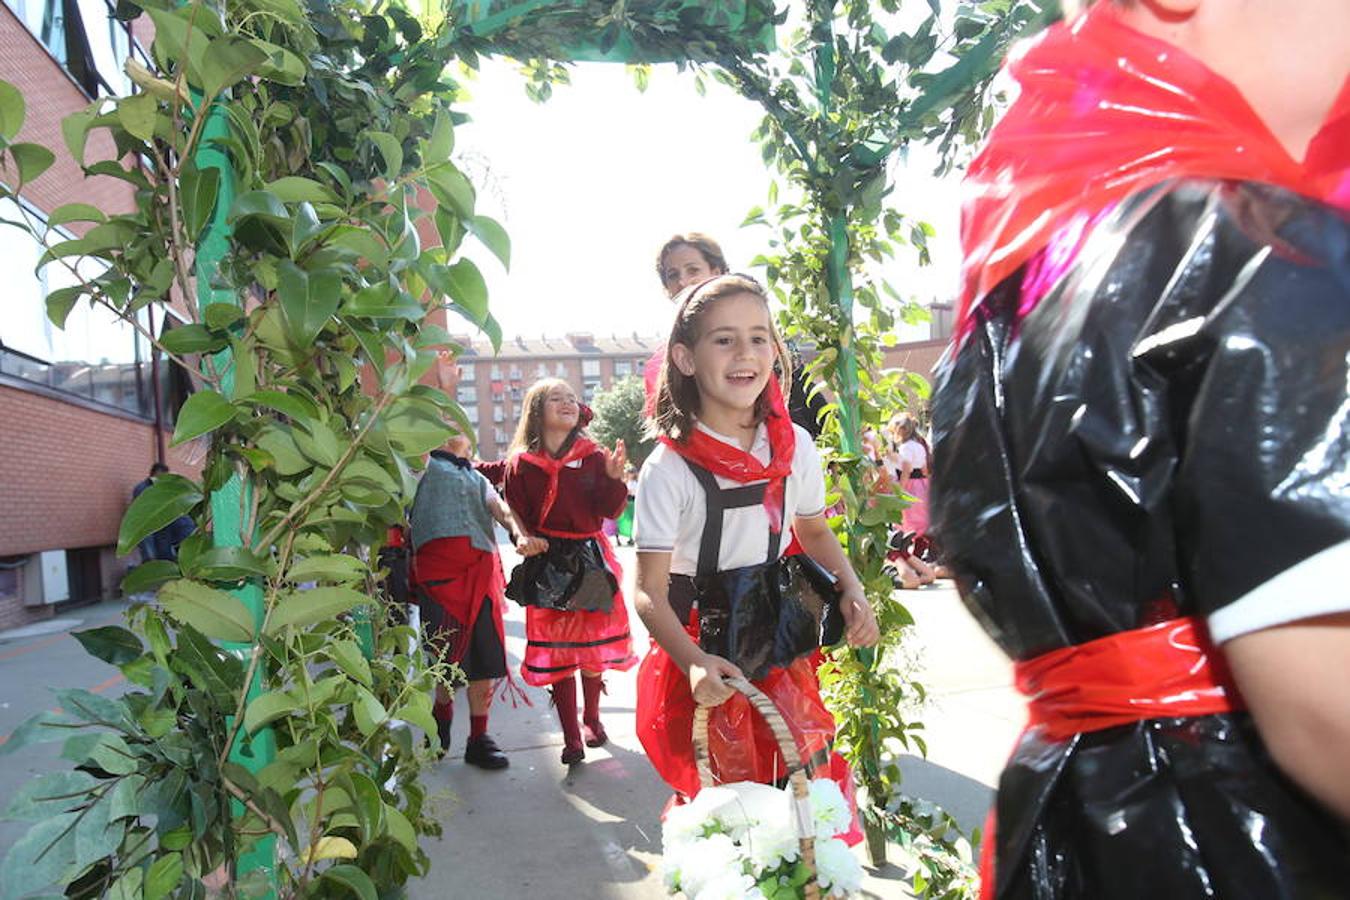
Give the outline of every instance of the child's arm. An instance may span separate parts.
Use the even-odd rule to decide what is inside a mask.
[[[846,626],[846,638],[852,646],[873,646],[879,639],[879,628],[873,611],[865,596],[862,585],[847,559],[824,515],[806,516],[794,516],[793,528],[798,540],[807,554],[837,577],[842,592],[840,603]]]
[[[600,450],[604,476],[592,498],[594,512],[603,518],[617,518],[622,512],[628,500],[628,489],[624,476],[627,459],[626,450],[623,440],[618,440],[613,451]]]
[[[635,608],[652,637],[688,675],[694,700],[702,706],[715,706],[730,698],[736,692],[722,681],[726,678],[744,678],[742,671],[724,658],[704,652],[684,629],[668,602],[667,590],[671,552],[638,551]]]
[[[494,519],[502,525],[514,538],[516,551],[522,556],[526,557],[548,551],[548,541],[544,538],[527,534],[519,525],[509,506],[493,491],[489,490],[487,498],[489,509]]]

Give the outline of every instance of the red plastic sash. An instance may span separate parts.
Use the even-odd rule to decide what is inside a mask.
[[[770,377],[765,389],[769,403],[769,412],[765,422],[770,450],[770,462],[763,464],[750,452],[727,443],[697,429],[684,442],[662,435],[660,441],[679,455],[718,476],[741,483],[768,480],[763,501],[773,532],[781,531],[784,519],[783,509],[786,477],[790,474],[795,451],[795,433],[783,399],[777,378]]]
[[[1035,731],[1052,741],[1064,741],[1074,736],[1153,718],[1202,716],[1245,709],[1222,656],[1213,645],[1201,620],[1193,617],[1180,617],[1046,653],[1014,664],[1015,685],[1028,699],[1028,723],[1024,732]],[[996,820],[992,809],[985,825],[980,864],[981,900],[993,900],[995,893],[994,870]]]
[[[1294,160],[1233,84],[1178,48],[1128,27],[1112,3],[1097,3],[1080,19],[1052,27],[1025,53],[1007,64],[1022,93],[996,126],[965,177],[961,228],[964,257],[957,337],[966,333],[970,308],[1049,243],[1061,228],[1079,228],[1121,199],[1170,178],[1195,177],[1272,183],[1341,208],[1350,208],[1350,81],[1346,83],[1302,161]]]

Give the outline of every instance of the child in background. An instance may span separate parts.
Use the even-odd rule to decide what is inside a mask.
[[[887,451],[882,459],[894,489],[913,498],[913,502],[904,509],[899,530],[892,536],[890,560],[896,567],[903,588],[910,589],[933,583],[937,573],[930,563],[932,544],[928,535],[928,474],[931,468],[929,448],[918,428],[916,420],[907,412],[893,416],[887,426]]]
[[[841,607],[849,642],[859,647],[876,643],[878,626],[863,592],[824,516],[825,489],[821,460],[807,431],[789,421],[774,367],[789,377],[788,357],[773,325],[762,287],[745,276],[725,275],[703,283],[683,295],[668,344],[657,395],[656,422],[661,442],[640,471],[635,527],[638,557],[636,606],[655,642],[643,663],[638,682],[638,735],[659,774],[680,794],[691,797],[700,790],[690,735],[695,703],[714,707],[709,724],[711,768],[722,781],[778,782],[787,770],[766,725],[724,678],[747,677],[774,700],[788,722],[804,759],[830,760],[830,773],[851,797],[850,773],[840,757],[830,755],[835,722],[821,701],[813,661],[815,646],[773,646],[778,622],[759,623],[752,633],[765,636],[764,647],[735,642],[735,660],[703,648],[713,635],[699,632],[720,601],[744,596],[745,585],[775,584],[793,568],[792,554],[805,553],[832,572],[842,590]]]
[[[626,455],[622,440],[610,454],[593,442],[584,431],[590,415],[565,380],[543,379],[530,388],[523,401],[524,411],[507,460],[478,466],[491,481],[504,486],[503,493],[525,535],[545,540],[546,552],[521,564],[513,573],[507,595],[526,605],[526,651],[520,674],[527,684],[550,687],[564,736],[563,763],[571,766],[585,758],[584,746],[599,747],[608,741],[600,718],[599,699],[604,687],[601,673],[608,669],[627,670],[636,664],[623,596],[619,586],[623,575],[601,523],[620,514],[628,492],[623,477]],[[582,729],[577,720],[575,673],[581,671],[584,706]]]
[[[429,637],[443,661],[460,665],[468,680],[470,731],[464,755],[466,763],[485,769],[505,769],[510,763],[487,732],[489,706],[495,680],[507,676],[503,626],[504,582],[493,526],[494,519],[515,536],[520,532],[509,510],[483,476],[474,471],[469,460],[470,440],[457,434],[441,449],[433,452],[416,491],[410,516],[413,551],[412,577]],[[448,751],[453,708],[453,696],[443,686],[438,688],[434,710],[442,756]],[[517,551],[526,556],[541,552],[544,542],[519,535],[516,541]]]

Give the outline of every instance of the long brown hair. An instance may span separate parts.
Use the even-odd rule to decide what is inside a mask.
[[[682,442],[692,434],[700,404],[700,396],[695,378],[682,373],[673,361],[671,351],[676,344],[682,344],[692,351],[701,335],[700,323],[706,311],[718,300],[745,292],[759,298],[768,310],[769,303],[764,288],[752,278],[738,274],[716,276],[687,289],[677,298],[678,306],[658,380],[652,430],[655,435],[665,435]],[[780,389],[786,395],[791,376],[790,356],[770,313],[769,318],[770,335],[776,358],[773,375],[778,378]],[[754,425],[763,422],[769,415],[768,384],[757,400],[754,406]]]
[[[665,261],[668,255],[680,246],[688,246],[698,251],[708,265],[711,272],[715,274],[723,274],[729,271],[725,256],[719,244],[708,235],[698,232],[689,232],[682,234],[676,234],[666,241],[659,251],[656,261],[656,271],[663,286],[667,285],[665,270]]]
[[[521,413],[508,453],[525,452],[547,452],[543,442],[543,431],[544,407],[550,390],[560,386],[572,389],[571,385],[563,379],[549,377],[541,379],[533,383],[527,391],[522,402]],[[558,456],[565,454],[579,436],[583,436],[585,432],[579,416],[578,423],[569,434],[559,449]]]

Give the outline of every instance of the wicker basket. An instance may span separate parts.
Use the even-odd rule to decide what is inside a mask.
[[[781,713],[771,699],[747,680],[739,679],[726,679],[724,683],[745,695],[752,705],[767,722],[785,760],[789,764],[788,777],[793,796],[792,811],[794,829],[799,840],[801,856],[810,876],[803,888],[806,900],[820,900],[814,849],[814,827],[809,794],[809,779],[815,773],[809,760],[802,760],[796,744]],[[705,787],[716,786],[709,755],[708,727],[710,707],[696,706],[693,723],[693,743],[696,763],[701,785]]]

